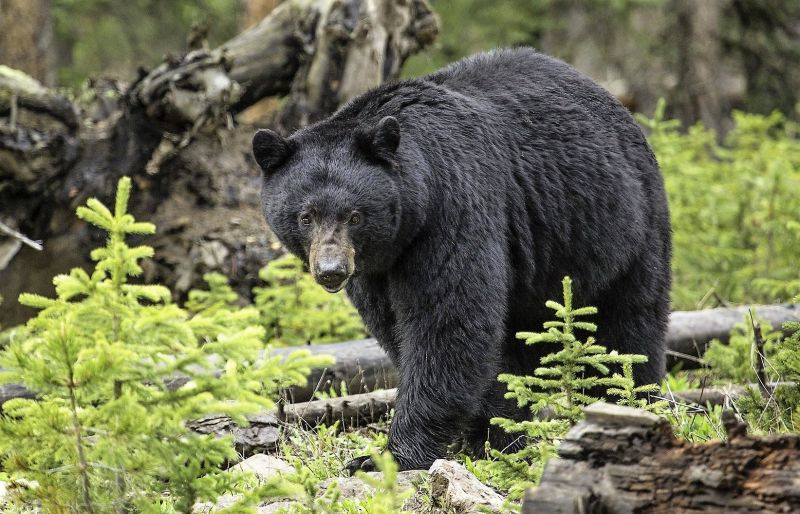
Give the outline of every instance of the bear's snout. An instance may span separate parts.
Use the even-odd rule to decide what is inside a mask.
[[[327,290],[330,292],[335,292],[341,289],[344,285],[350,274],[347,267],[347,263],[343,255],[329,255],[319,259],[316,264],[316,270],[314,274],[315,280]]]
[[[351,244],[338,244],[333,242],[318,244],[312,244],[309,259],[309,267],[315,280],[329,292],[333,293],[342,289],[354,271],[354,254]]]

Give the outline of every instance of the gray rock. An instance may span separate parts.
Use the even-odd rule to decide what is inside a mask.
[[[241,499],[241,495],[236,495],[226,494],[219,497],[216,502],[207,502],[197,503],[194,505],[192,510],[193,514],[210,514],[229,507]]]
[[[284,509],[288,510],[297,502],[287,501],[280,501],[260,506],[256,509],[257,514],[274,514]]]
[[[602,402],[596,402],[584,408],[585,417],[586,423],[595,423],[601,425],[619,425],[628,426],[651,427],[656,425],[661,421],[660,417],[650,412],[640,409],[624,406]]]
[[[265,481],[277,475],[282,475],[293,474],[295,471],[294,467],[285,461],[273,456],[262,454],[255,454],[234,466],[230,469],[236,471],[251,472],[257,476],[260,481]]]
[[[429,471],[430,477],[431,491],[436,502],[446,507],[452,508],[461,513],[467,514],[485,512],[500,513],[505,499],[491,488],[483,484],[463,466],[456,462],[441,459],[434,462]]]
[[[337,477],[323,481],[320,485],[320,495],[324,493],[335,482],[341,494],[341,499],[362,500],[375,492],[373,488],[357,477]],[[414,487],[414,482],[426,471],[416,470],[399,472],[397,478],[397,485],[400,490],[404,490],[409,488]],[[382,473],[377,472],[371,472],[366,474],[371,477],[380,478]]]

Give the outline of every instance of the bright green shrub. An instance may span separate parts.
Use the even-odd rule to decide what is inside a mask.
[[[722,379],[740,384],[754,383],[758,381],[756,371],[759,357],[754,343],[754,332],[752,323],[748,314],[741,323],[737,323],[731,331],[728,343],[724,344],[715,339],[711,341],[703,357],[704,362],[709,366],[709,374],[718,379]],[[781,333],[777,331],[772,331],[770,324],[756,317],[760,328],[760,334],[765,343],[765,350],[768,359],[772,354],[776,341],[780,341]],[[774,370],[766,370],[769,375],[774,375]]]
[[[761,336],[764,341],[764,356],[758,356],[752,324],[748,316],[743,323],[739,324],[731,331],[729,344],[725,345],[713,340],[703,357],[709,367],[708,373],[718,381],[740,384],[758,384],[757,367],[762,359],[765,376],[769,382],[789,382],[777,386],[767,395],[757,386],[748,387],[744,395],[737,399],[735,406],[755,432],[773,432],[800,431],[800,365],[800,324],[793,322],[785,323],[784,330],[791,335],[785,337],[781,331],[772,332],[768,323],[760,322]]]
[[[665,402],[649,404],[647,400],[639,397],[658,390],[657,384],[635,387],[632,372],[634,364],[646,362],[647,356],[610,353],[591,336],[583,340],[578,337],[578,331],[593,333],[598,329],[595,324],[577,319],[598,313],[595,307],[573,308],[572,300],[571,278],[565,277],[563,281],[563,304],[547,300],[546,305],[555,311],[556,320],[544,323],[545,332],[519,332],[516,337],[530,345],[545,343],[556,345],[557,350],[543,357],[532,376],[499,375],[498,380],[507,384],[506,398],[516,400],[519,407],[528,407],[532,419],[521,421],[504,418],[494,418],[490,421],[511,434],[519,433],[529,442],[522,450],[511,454],[504,454],[494,449],[489,449],[490,461],[469,462],[471,469],[490,483],[502,489],[508,489],[512,498],[519,498],[526,488],[538,482],[547,457],[554,452],[557,443],[572,425],[583,418],[583,407],[602,399],[588,392],[605,390],[607,396],[617,396],[619,404],[661,411]],[[621,366],[621,372],[609,375],[611,366]],[[542,416],[549,409],[546,417]]]
[[[302,262],[296,257],[288,254],[271,262],[259,271],[259,277],[268,285],[254,288],[254,304],[261,314],[261,322],[266,330],[268,342],[283,345],[299,345],[313,343],[324,343],[363,338],[366,334],[358,313],[342,292],[331,294],[327,292],[313,280],[310,274],[304,272]]]
[[[27,294],[20,296],[20,302],[40,309],[39,315],[29,321],[23,337],[14,338],[0,354],[0,382],[21,383],[40,394],[39,400],[15,399],[5,403],[0,421],[0,456],[2,467],[15,478],[26,478],[38,484],[17,500],[39,506],[43,512],[98,514],[108,512],[189,512],[196,501],[215,499],[221,493],[241,487],[241,477],[221,471],[220,465],[236,456],[230,439],[196,434],[186,429],[185,421],[223,412],[243,424],[245,413],[273,405],[269,398],[281,387],[305,383],[309,368],[327,363],[306,353],[295,353],[283,362],[278,358],[259,358],[264,336],[256,309],[236,309],[216,300],[215,288],[207,298],[193,297],[193,315],[170,302],[170,292],[162,286],[133,284],[129,279],[141,273],[140,261],[154,253],[148,246],[129,247],[125,242],[126,235],[154,233],[154,225],[135,221],[126,211],[131,181],[124,177],[119,184],[114,213],[94,198],[78,209],[78,216],[108,232],[108,243],[90,254],[97,264],[91,275],[78,268],[55,278],[56,299]],[[185,385],[170,389],[166,383],[180,375],[187,379]]]
[[[800,187],[800,126],[777,112],[767,116],[734,112],[735,125],[720,145],[712,131],[699,124],[682,133],[678,120],[664,120],[664,104],[662,100],[652,119],[637,117],[649,132],[649,139],[663,172],[669,199],[674,232],[673,289],[673,305],[677,310],[701,307],[711,292],[730,302],[768,303],[790,299],[797,276],[797,257],[800,253],[800,231],[787,230],[800,221],[800,203],[796,194]]]

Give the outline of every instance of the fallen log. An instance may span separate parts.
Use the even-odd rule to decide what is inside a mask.
[[[527,491],[523,504],[524,514],[603,512],[607,514],[638,512],[666,513],[675,512],[719,513],[800,512],[800,434],[763,437],[746,437],[742,426],[734,422],[726,426],[729,440],[695,444],[676,439],[667,421],[645,411],[608,404],[598,403],[585,408],[586,419],[571,429],[561,444],[556,458],[547,463],[539,486]]]
[[[776,329],[788,321],[800,321],[800,306],[792,304],[781,304],[709,309],[700,311],[676,311],[672,313],[666,338],[671,365],[681,362],[684,368],[696,368],[710,340],[717,339],[724,343],[728,341],[730,332],[736,324],[742,322],[750,309]],[[310,399],[316,390],[327,391],[332,388],[340,392],[343,382],[348,393],[359,393],[394,387],[398,385],[398,375],[388,357],[374,339],[305,347],[315,354],[325,354],[333,356],[336,360],[334,365],[323,370],[314,370],[306,386],[290,390],[293,401],[304,401]],[[280,354],[291,352],[290,348],[276,350]]]
[[[758,391],[762,390],[759,384],[748,384],[744,385],[728,384],[729,385],[713,386],[703,388],[674,392],[663,399],[696,404],[700,406],[704,406],[708,405],[715,406],[721,405],[727,407],[735,404],[736,400],[745,395],[748,390],[753,389]],[[764,384],[772,391],[779,387],[794,386],[795,382],[769,382]]]
[[[351,395],[396,387],[400,377],[388,356],[380,347],[374,338],[323,345],[312,345],[301,347],[316,355],[332,355],[335,359],[335,363],[326,368],[312,370],[306,385],[292,388],[286,391],[287,401],[294,402],[310,400],[317,391],[328,392],[332,390],[338,394],[345,391]],[[295,347],[274,349],[273,353],[280,355],[287,355],[298,348]]]
[[[314,354],[332,355],[337,361],[329,367],[313,370],[306,385],[287,390],[284,396],[288,402],[298,402],[310,400],[317,391],[356,394],[397,387],[399,377],[387,354],[382,350],[375,339],[360,340],[322,345],[310,345],[299,347],[286,347],[273,350],[275,355],[286,355],[298,349],[305,349]],[[682,360],[687,367],[697,366],[695,361],[702,355],[696,352],[703,351],[712,337],[727,343],[730,330],[744,318],[736,318],[740,313],[742,317],[750,308],[776,328],[787,321],[800,321],[800,307],[792,304],[732,308],[720,308],[703,311],[676,311],[671,314],[667,342],[670,349],[690,350],[689,358],[695,360]],[[698,392],[695,397],[696,401],[690,399],[687,392],[675,393],[675,397],[703,405],[708,399],[714,404],[723,403],[726,393],[722,390],[715,392],[716,388],[704,393]],[[19,386],[0,385],[0,407],[5,400],[30,392]],[[701,322],[708,321],[713,330]],[[697,332],[693,334],[688,327],[694,327]],[[178,380],[175,386],[183,384]]]
[[[249,426],[240,427],[225,415],[209,416],[188,423],[188,427],[198,433],[222,435],[233,435],[236,452],[244,457],[275,450],[280,439],[282,427],[287,424],[297,424],[308,428],[340,422],[342,428],[364,426],[385,417],[394,406],[396,390],[390,389],[363,394],[291,404],[279,404],[276,409],[248,416]]]
[[[760,305],[718,308],[694,311],[676,311],[671,313],[668,331],[666,338],[668,348],[672,355],[672,361],[682,360],[679,355],[688,355],[694,357],[701,357],[710,341],[714,338],[727,343],[730,332],[735,325],[743,322],[751,310],[759,318],[770,324],[773,330],[779,330],[783,324],[789,321],[800,321],[800,305],[794,304],[780,304],[776,305]]]

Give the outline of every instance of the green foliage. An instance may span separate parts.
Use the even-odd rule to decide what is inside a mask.
[[[113,213],[94,198],[78,209],[78,216],[108,232],[108,244],[91,252],[97,268],[90,274],[78,268],[55,278],[56,299],[23,293],[19,301],[41,310],[27,325],[24,337],[14,338],[0,356],[0,382],[21,383],[40,394],[38,400],[15,399],[4,404],[0,425],[0,456],[3,468],[14,477],[33,480],[39,485],[17,500],[33,502],[47,512],[188,512],[196,501],[213,500],[223,492],[237,490],[242,484],[238,476],[221,471],[220,465],[235,456],[229,439],[192,433],[184,424],[189,420],[223,412],[244,425],[246,413],[273,404],[269,399],[280,387],[304,383],[310,368],[327,362],[299,351],[285,360],[258,357],[264,335],[255,309],[231,309],[218,299],[219,286],[204,298],[194,297],[194,315],[171,303],[169,291],[162,286],[130,283],[130,279],[142,273],[141,260],[154,254],[150,246],[129,247],[125,242],[126,235],[154,233],[153,224],[138,222],[126,212],[131,180],[121,179]],[[176,389],[167,386],[178,375],[188,380]]]
[[[734,112],[735,127],[727,134],[723,143],[718,143],[714,133],[699,124],[682,133],[679,121],[664,119],[665,103],[661,101],[652,119],[641,116],[637,119],[649,130],[649,139],[662,169],[669,198],[674,231],[673,288],[673,306],[678,309],[702,306],[711,293],[735,303],[767,303],[788,299],[797,286],[797,257],[800,253],[800,231],[796,230],[800,216],[800,204],[796,193],[800,187],[800,125],[776,112],[767,116]]]
[[[676,436],[682,439],[692,442],[705,442],[713,439],[724,440],[726,436],[721,419],[724,406],[719,405],[702,408],[679,403],[672,405],[666,416],[670,423]]]
[[[583,407],[601,399],[587,392],[593,389],[613,387],[627,395],[633,386],[632,381],[628,383],[627,376],[616,374],[607,378],[610,364],[632,364],[636,362],[646,362],[646,356],[619,355],[615,352],[608,353],[606,348],[596,343],[592,336],[583,341],[577,338],[576,329],[594,333],[597,327],[593,323],[577,320],[577,318],[598,313],[595,307],[572,308],[571,278],[565,277],[563,281],[564,305],[551,300],[545,303],[561,321],[549,321],[543,325],[547,332],[537,333],[521,332],[516,335],[530,345],[544,343],[562,345],[557,351],[542,358],[533,376],[516,376],[502,373],[497,379],[508,384],[507,398],[516,399],[519,407],[528,406],[534,415],[546,407],[552,408],[557,421],[534,421],[524,430],[535,437],[549,437],[552,428],[561,433],[565,421],[574,423],[582,418]],[[508,423],[497,422],[507,430],[511,428]],[[541,432],[537,434],[536,426],[541,427]]]
[[[375,489],[376,493],[367,499],[362,505],[366,512],[373,514],[392,514],[399,513],[403,514],[411,512],[402,510],[403,503],[414,493],[414,489],[401,490],[397,484],[397,476],[399,468],[389,452],[372,454],[372,459],[376,466],[382,473],[379,477],[370,476],[360,470],[356,475],[368,485]]]
[[[614,373],[612,378],[616,379],[619,385],[613,385],[607,389],[607,395],[618,397],[617,403],[625,406],[643,409],[647,410],[651,412],[660,413],[664,412],[668,405],[668,401],[657,401],[651,402],[649,399],[651,394],[658,393],[661,388],[656,384],[647,384],[640,386],[635,386],[633,371],[633,365],[647,363],[647,357],[642,355],[630,355],[624,354],[616,356],[617,362],[622,365],[622,374]]]
[[[168,2],[156,0],[128,0],[124,2],[110,2],[106,0],[54,0],[52,9],[55,35],[62,50],[64,66],[58,70],[59,83],[66,86],[77,86],[91,76],[113,76],[119,79],[130,80],[138,65],[153,67],[168,53],[186,50],[185,42],[193,23],[208,23],[210,27],[210,44],[214,46],[234,36],[238,29],[239,0],[172,0]]]
[[[736,406],[753,431],[769,433],[800,430],[800,352],[800,323],[789,322],[783,327],[790,335],[784,338],[781,332],[771,332],[768,323],[761,322],[761,337],[765,342],[763,356],[758,355],[755,343],[755,335],[750,320],[746,319],[744,323],[739,324],[731,331],[729,345],[724,345],[717,341],[712,341],[703,358],[710,367],[709,373],[719,381],[747,384],[758,383],[756,369],[761,359],[767,380],[771,382],[788,382],[788,384],[780,384],[767,394],[755,386],[748,387],[743,395],[737,399]]]
[[[509,392],[504,396],[516,400],[519,407],[528,407],[532,416],[530,420],[520,421],[503,418],[494,418],[490,421],[510,433],[520,433],[529,443],[522,450],[511,454],[505,454],[489,448],[490,462],[472,464],[472,468],[496,486],[508,489],[511,497],[519,497],[526,488],[539,480],[547,456],[553,453],[557,443],[571,425],[583,418],[583,407],[602,399],[593,392],[606,390],[607,394],[619,397],[619,404],[659,411],[664,408],[665,402],[648,403],[646,399],[636,396],[658,391],[658,386],[653,384],[634,387],[633,364],[647,362],[646,356],[610,353],[590,336],[584,341],[578,338],[577,331],[595,332],[597,328],[595,324],[577,319],[598,313],[595,307],[573,308],[571,280],[568,276],[563,279],[563,304],[552,301],[545,302],[559,320],[544,323],[545,333],[520,332],[516,336],[530,344],[548,344],[555,347],[555,351],[543,357],[533,376],[499,375],[498,380],[507,384]],[[611,365],[621,365],[621,373],[609,374]],[[550,412],[543,416],[546,409]]]
[[[286,477],[285,482],[295,490],[291,497],[298,502],[287,511],[298,514],[319,513],[334,514],[379,513],[392,514],[402,512],[403,503],[413,494],[413,489],[401,490],[397,483],[398,468],[389,452],[380,453],[377,449],[386,446],[386,434],[374,433],[369,436],[354,432],[339,433],[339,427],[335,425],[330,427],[319,427],[315,432],[307,432],[295,426],[281,448],[285,459],[295,466],[295,474]],[[383,472],[382,476],[375,477],[359,472],[357,476],[375,491],[361,500],[342,500],[336,479],[342,472],[342,463],[357,455],[371,454],[379,470]],[[324,488],[322,482],[331,478]]]
[[[742,384],[753,383],[759,381],[756,373],[759,357],[755,344],[755,335],[752,322],[748,314],[743,322],[737,323],[731,331],[728,344],[724,344],[715,339],[711,341],[703,357],[704,361],[710,368],[709,372],[714,378],[727,380]],[[775,347],[775,343],[780,340],[781,332],[771,330],[771,324],[759,319],[760,335],[764,341],[766,357],[768,361]],[[774,370],[767,368],[765,371],[774,378]]]
[[[409,77],[429,73],[449,63],[482,50],[523,45],[540,48],[543,33],[548,29],[559,30],[568,19],[563,15],[569,11],[571,2],[562,0],[509,0],[489,2],[478,0],[431,0],[431,4],[441,21],[441,32],[432,46],[422,52],[411,57],[404,66],[403,75]],[[664,0],[590,0],[575,3],[585,12],[587,17],[596,21],[596,26],[629,27],[627,21],[636,6],[661,4]]]
[[[267,332],[267,338],[270,342],[281,345],[299,345],[311,343],[326,343],[366,337],[363,325],[354,307],[349,302],[343,292],[332,295],[320,287],[308,273],[304,273],[302,262],[296,257],[288,254],[280,258],[272,261],[259,271],[259,277],[268,285],[254,288],[254,304],[261,314],[261,321]]]
[[[791,381],[800,384],[800,322],[788,322],[784,324],[784,329],[791,334],[788,338],[784,339],[778,347],[775,355],[772,360],[778,375],[782,380]],[[797,303],[800,303],[800,295],[793,300]]]

